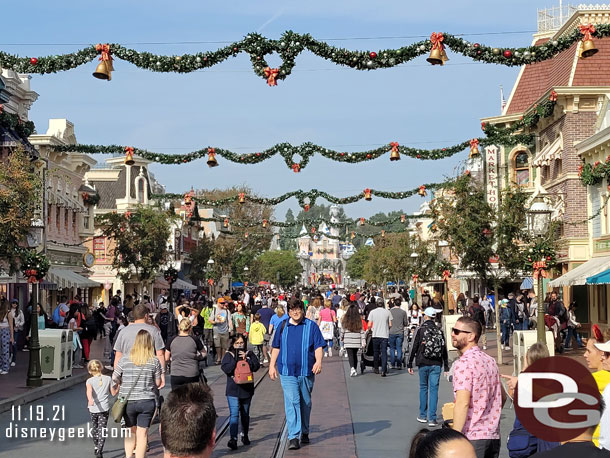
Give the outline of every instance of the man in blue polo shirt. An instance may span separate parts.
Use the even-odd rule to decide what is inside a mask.
[[[284,396],[286,421],[288,430],[289,449],[299,449],[301,444],[309,444],[309,426],[312,403],[311,396],[316,375],[321,373],[323,354],[326,343],[316,323],[305,318],[303,302],[293,297],[288,305],[289,320],[283,322],[275,333],[272,344],[271,360],[269,367],[269,375],[272,380],[276,380],[279,374]]]

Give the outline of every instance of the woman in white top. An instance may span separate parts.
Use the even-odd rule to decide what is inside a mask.
[[[341,302],[341,304],[336,313],[337,317],[337,323],[339,330],[339,336],[343,329],[342,320],[349,306],[349,302],[344,298]],[[348,356],[346,350],[345,352],[344,343],[342,339],[339,339],[340,345],[339,356],[344,355],[346,359]]]
[[[10,349],[14,341],[14,331],[13,318],[9,310],[9,303],[4,298],[0,304],[0,375],[4,375],[8,374],[11,360],[10,355]]]
[[[16,357],[18,349],[17,347],[21,336],[24,330],[25,321],[23,312],[19,308],[19,302],[14,298],[11,302],[11,309],[10,314],[13,319],[13,331],[12,356],[11,366],[16,366]]]

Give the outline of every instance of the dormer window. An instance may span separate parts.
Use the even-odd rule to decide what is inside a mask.
[[[530,180],[529,158],[528,153],[523,151],[517,153],[514,160],[515,182],[520,186],[529,186]]]

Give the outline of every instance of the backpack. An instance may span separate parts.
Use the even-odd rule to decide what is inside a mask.
[[[443,333],[432,321],[429,321],[430,324],[426,324],[422,326],[423,334],[421,342],[423,349],[422,354],[425,359],[442,360],[443,348],[445,344]]]
[[[510,458],[524,458],[529,457],[538,451],[537,439],[526,430],[517,418],[515,418],[513,429],[510,433],[507,443],[507,448]]]
[[[59,325],[61,320],[60,313],[60,306],[57,306],[52,315],[52,319],[55,324]]]
[[[254,380],[252,371],[247,361],[245,360],[239,360],[236,364],[233,379],[236,384],[244,384],[253,383]]]
[[[486,320],[485,319],[485,312],[483,308],[481,306],[477,307],[473,305],[473,306],[470,307],[469,314],[472,319],[482,324],[484,324]]]
[[[518,303],[516,304],[517,310],[517,316],[519,319],[523,319],[525,315],[525,305],[522,303]]]

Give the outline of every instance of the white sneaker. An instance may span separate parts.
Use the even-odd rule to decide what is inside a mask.
[[[11,367],[15,367],[16,365],[16,363],[15,362],[11,362]]]
[[[357,374],[357,372],[355,368],[351,368],[350,375],[350,377],[355,377]]]
[[[487,346],[485,344],[483,347],[483,350],[487,350]]]
[[[263,361],[264,365],[265,364],[269,362],[267,358],[266,357]]]
[[[347,360],[348,356],[348,355],[346,351],[344,353],[344,358],[346,358]]]
[[[328,357],[328,353],[324,353],[324,356],[325,358]]]
[[[113,366],[109,365],[105,365],[107,366],[104,366],[104,368],[110,371],[113,371],[114,370]]]
[[[332,357],[332,348],[329,348],[328,352],[328,356],[331,357]]]
[[[7,375],[8,373],[8,371],[0,371],[0,375]]]

